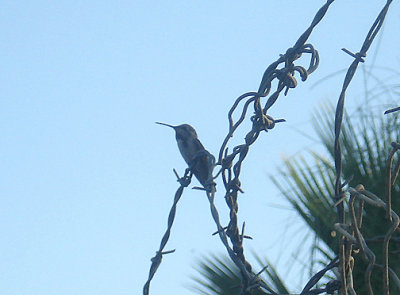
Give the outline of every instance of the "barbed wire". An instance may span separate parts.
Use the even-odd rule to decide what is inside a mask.
[[[259,274],[255,274],[249,269],[249,265],[247,261],[243,262],[240,258],[230,246],[229,244],[227,235],[219,220],[219,214],[217,209],[214,204],[215,192],[215,186],[211,190],[207,191],[207,196],[210,204],[210,208],[212,216],[217,226],[218,231],[217,232],[223,244],[226,248],[230,257],[240,271],[242,279],[242,294],[250,294],[252,290],[260,287],[271,293],[264,293],[268,294],[279,295],[271,289],[268,285],[258,278]],[[242,232],[241,236],[241,240],[243,243],[244,236],[244,232]]]
[[[374,194],[366,190],[363,185],[359,185],[355,188],[349,187],[348,191],[350,194],[350,199],[349,206],[351,218],[351,224],[344,224],[336,223],[335,228],[339,233],[345,237],[351,246],[355,246],[362,251],[361,252],[365,260],[368,261],[368,266],[365,275],[368,294],[372,295],[373,292],[370,280],[373,268],[375,266],[375,255],[371,249],[367,245],[361,231],[362,210],[359,210],[360,214],[356,218],[354,203],[355,198],[359,198],[362,203],[366,203],[369,205],[384,209],[385,211],[389,210],[388,204]],[[392,210],[391,214],[393,219],[390,221],[392,225],[385,234],[383,246],[384,257],[383,274],[384,290],[383,294],[389,294],[389,272],[400,291],[400,281],[396,274],[390,269],[388,260],[389,254],[389,242],[392,236],[392,235],[399,226],[400,220],[398,215]],[[350,289],[352,294],[356,294],[352,285],[346,287]]]
[[[178,179],[180,186],[176,191],[172,207],[171,208],[168,217],[167,229],[163,236],[161,240],[160,246],[158,251],[156,251],[156,255],[151,259],[151,264],[148,279],[145,284],[143,288],[143,294],[148,295],[151,281],[155,274],[162,261],[162,257],[166,254],[172,253],[176,250],[163,251],[169,239],[173,223],[175,218],[176,210],[177,205],[182,195],[184,189],[189,185],[191,181],[192,173],[190,169],[186,169],[184,175],[181,179],[174,169],[174,172]]]
[[[266,113],[276,102],[282,92],[287,96],[289,89],[297,87],[296,72],[304,82],[310,74],[315,71],[319,63],[319,52],[310,44],[305,44],[313,30],[325,15],[333,0],[328,0],[317,12],[311,24],[296,42],[294,46],[290,48],[268,67],[264,73],[257,92],[247,92],[236,99],[228,113],[229,129],[220,148],[217,165],[221,167],[216,176],[221,175],[225,191],[225,200],[229,210],[229,223],[225,228],[221,225],[218,211],[214,203],[216,190],[215,185],[205,185],[205,190],[210,206],[211,215],[217,227],[217,232],[231,259],[240,271],[242,295],[250,295],[256,288],[260,293],[279,295],[259,277],[261,272],[255,273],[251,265],[245,258],[243,242],[245,237],[244,224],[240,232],[238,222],[238,194],[243,191],[240,180],[241,168],[251,146],[257,139],[261,132],[273,129],[276,123],[284,122],[284,119],[275,119]],[[369,295],[373,294],[371,284],[372,272],[374,268],[383,268],[384,294],[389,295],[389,274],[396,285],[400,286],[398,275],[388,266],[389,243],[399,224],[399,217],[391,208],[391,190],[400,171],[400,159],[394,169],[392,166],[394,154],[400,149],[399,143],[392,143],[393,148],[387,160],[386,183],[386,203],[360,185],[354,189],[350,187],[345,191],[350,194],[349,207],[350,221],[346,224],[344,201],[346,197],[344,190],[349,181],[342,182],[342,158],[340,136],[344,109],[345,93],[357,69],[358,64],[363,61],[366,54],[383,23],[391,1],[387,1],[368,33],[360,51],[354,54],[343,47],[343,51],[355,58],[346,74],[336,108],[335,123],[334,161],[336,173],[334,203],[337,208],[338,220],[334,227],[339,234],[339,255],[322,270],[313,276],[302,290],[301,295],[326,293],[331,294],[339,290],[340,294],[356,294],[353,285],[353,273],[354,263],[353,253],[361,251],[362,256],[368,263],[365,273],[366,284]],[[369,248],[362,232],[363,209],[365,203],[385,210],[392,225],[383,237],[383,249],[385,260],[382,265],[376,263],[375,253]],[[163,251],[168,240],[174,219],[177,204],[185,187],[189,185],[192,173],[188,167],[183,178],[177,178],[181,185],[176,192],[173,205],[168,218],[168,226],[155,257],[153,257],[148,279],[143,289],[143,294],[148,295],[150,283],[161,262],[163,255],[174,251]],[[245,121],[250,105],[254,106],[254,112],[250,119],[252,125],[245,137],[245,142],[232,148],[230,154],[227,146],[238,128]],[[329,281],[325,287],[312,289],[328,271],[339,267],[338,279]],[[305,54],[309,54],[310,58],[307,69],[293,63]],[[276,90],[270,95],[273,81],[277,81]],[[235,121],[233,117],[235,112],[240,112],[239,118]],[[400,107],[386,111],[385,114],[397,111]],[[267,101],[262,105],[264,97]]]
[[[354,58],[354,60],[350,66],[346,74],[336,108],[335,121],[335,137],[334,144],[335,166],[336,175],[335,188],[335,195],[334,200],[337,205],[338,223],[341,224],[345,224],[345,210],[343,200],[344,197],[342,179],[342,155],[340,141],[341,126],[343,119],[345,97],[346,91],[357,69],[359,63],[364,61],[366,54],[382,25],[392,0],[388,0],[380,12],[368,33],[359,52],[355,53],[355,54],[344,48],[342,49]],[[347,283],[349,277],[347,273],[351,272],[350,261],[352,261],[351,256],[351,246],[345,238],[342,231],[339,240],[339,248],[340,268],[342,284],[341,293],[347,295],[348,288]],[[351,292],[355,293],[354,289],[350,285],[349,287]],[[372,292],[371,288],[368,292]]]
[[[319,55],[317,50],[310,44],[306,44],[307,40],[315,27],[322,19],[326,13],[329,7],[335,0],[330,0],[319,9],[314,18],[311,24],[296,42],[294,46],[290,48],[268,67],[264,73],[257,92],[249,92],[242,95],[237,98],[228,113],[229,126],[229,130],[221,146],[218,159],[218,164],[221,165],[222,178],[226,193],[225,198],[229,210],[229,223],[226,229],[226,234],[230,239],[234,253],[241,260],[241,265],[237,265],[241,271],[242,285],[242,291],[248,289],[249,283],[249,277],[252,272],[252,265],[245,259],[242,234],[240,234],[237,215],[238,209],[238,193],[243,191],[241,187],[240,176],[242,164],[247,155],[250,147],[256,140],[262,131],[267,131],[273,129],[276,123],[284,122],[284,119],[274,119],[266,113],[274,104],[283,90],[286,96],[289,89],[297,87],[297,81],[295,77],[295,73],[299,74],[302,81],[306,80],[309,74],[317,69],[319,62]],[[228,143],[238,128],[244,121],[249,108],[252,103],[254,110],[254,114],[250,119],[252,123],[252,127],[245,137],[245,143],[234,147],[231,154],[228,153]],[[297,66],[293,63],[304,55],[302,54],[310,54],[310,58],[309,65],[307,69],[301,66]],[[277,86],[275,91],[268,98],[263,107],[261,103],[261,99],[268,96],[272,89],[272,82],[277,79]],[[236,123],[232,117],[241,102],[244,102],[238,119]]]
[[[259,279],[257,275],[253,273],[251,265],[245,260],[243,245],[244,231],[240,235],[237,220],[238,205],[237,201],[238,191],[243,192],[240,186],[239,177],[242,163],[246,156],[250,146],[258,137],[261,131],[267,131],[275,127],[275,123],[283,122],[283,119],[275,120],[267,114],[267,110],[275,103],[281,92],[285,89],[284,95],[287,95],[289,89],[297,87],[297,82],[294,76],[296,72],[300,75],[302,81],[306,80],[309,74],[317,68],[319,63],[319,57],[318,53],[311,44],[305,44],[313,29],[323,18],[333,0],[329,0],[318,11],[309,27],[299,38],[293,47],[288,49],[280,58],[269,66],[266,70],[261,81],[258,92],[245,93],[236,100],[229,112],[229,131],[220,149],[219,164],[221,168],[223,181],[226,191],[225,198],[230,210],[230,221],[226,231],[219,222],[219,215],[214,203],[215,185],[207,189],[207,196],[210,203],[210,209],[221,240],[236,266],[240,269],[242,282],[242,294],[247,294],[256,288],[263,288],[272,294],[276,294],[272,289]],[[249,105],[254,102],[254,114],[251,118],[253,125],[252,129],[246,136],[246,143],[234,148],[232,154],[228,155],[227,143],[237,128],[244,121]],[[153,257],[148,280],[145,285],[143,293],[147,295],[150,283],[161,261],[162,251],[168,239],[172,224],[177,201],[181,195],[183,189],[182,183],[175,196],[176,201],[171,209],[168,227],[156,256]],[[240,119],[234,124],[231,116],[241,101],[247,97]],[[301,66],[295,66],[294,62],[306,53],[311,55],[310,63],[308,69]],[[265,105],[261,106],[261,97],[266,97],[272,89],[272,83],[275,79],[279,80],[277,90],[270,96]],[[240,160],[232,167],[232,163],[238,154]],[[232,249],[229,244],[228,236],[232,244]],[[282,68],[278,69],[281,64],[285,64]],[[221,156],[225,150],[225,157]],[[233,173],[235,177],[231,178]]]

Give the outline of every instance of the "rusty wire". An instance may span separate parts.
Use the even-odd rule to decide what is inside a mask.
[[[318,11],[309,27],[300,37],[292,48],[288,49],[280,58],[269,66],[265,72],[261,81],[258,92],[248,92],[237,98],[229,112],[229,131],[221,147],[218,164],[221,165],[223,182],[226,190],[225,198],[230,211],[230,221],[226,231],[220,223],[218,211],[214,204],[215,186],[210,186],[206,191],[212,216],[217,226],[217,231],[222,242],[231,258],[240,271],[242,282],[242,294],[250,294],[253,289],[265,290],[271,294],[276,294],[271,288],[258,278],[258,274],[254,273],[250,264],[244,257],[243,240],[245,236],[243,231],[239,232],[237,217],[238,206],[237,202],[238,192],[242,192],[239,177],[242,163],[246,156],[250,146],[258,137],[261,131],[267,131],[283,120],[275,120],[266,113],[276,101],[282,91],[287,95],[289,89],[297,87],[295,72],[299,74],[302,81],[306,80],[309,74],[317,68],[319,63],[319,55],[312,45],[305,43],[314,28],[322,19],[333,0],[329,0]],[[227,143],[240,124],[244,121],[248,108],[254,102],[254,114],[251,119],[253,125],[252,129],[246,136],[246,141],[244,145],[237,146],[233,149],[233,153],[228,155]],[[147,295],[150,282],[158,266],[161,262],[161,251],[166,244],[162,244],[156,256],[153,258],[149,278],[144,287],[144,294]],[[304,54],[311,54],[309,68],[294,65],[294,62]],[[238,122],[233,122],[232,116],[241,101],[247,98]],[[261,97],[267,97],[272,88],[272,83],[274,79],[278,80],[277,90],[269,97],[263,108],[261,104]],[[165,235],[168,239],[170,228],[170,223]],[[237,163],[233,165],[235,157],[239,156]],[[228,236],[232,244],[232,248],[228,241]],[[282,63],[283,67],[277,69]],[[235,177],[231,178],[233,173]]]
[[[272,294],[276,294],[273,290],[258,278],[258,274],[254,274],[251,266],[244,256],[243,244],[244,232],[239,233],[237,218],[238,205],[237,201],[238,191],[243,192],[240,186],[239,177],[242,163],[246,156],[250,146],[258,137],[261,131],[267,131],[274,128],[275,124],[285,120],[275,120],[266,113],[276,101],[282,91],[287,95],[289,89],[297,87],[295,72],[299,74],[302,81],[306,80],[309,74],[317,68],[319,63],[319,57],[318,53],[311,44],[305,44],[314,28],[321,20],[334,0],[329,0],[318,11],[309,27],[299,38],[293,47],[289,49],[267,68],[262,78],[258,91],[246,93],[237,98],[229,112],[229,131],[220,149],[218,164],[222,166],[222,178],[226,191],[225,198],[230,210],[230,221],[226,231],[219,222],[219,214],[214,204],[215,186],[211,186],[207,191],[207,195],[210,205],[212,216],[217,226],[218,233],[222,242],[226,248],[230,257],[240,270],[242,282],[242,294],[249,294],[254,289],[263,289]],[[244,121],[248,108],[254,102],[254,114],[251,119],[253,125],[252,129],[246,136],[246,144],[235,147],[232,154],[228,154],[227,144],[240,124]],[[167,242],[172,225],[176,204],[180,197],[183,190],[183,183],[177,191],[168,222],[168,227],[156,256],[152,260],[149,277],[143,289],[144,294],[148,295],[149,284],[161,262],[162,250]],[[311,54],[308,70],[293,63],[304,54]],[[241,101],[247,98],[238,122],[233,122],[232,116]],[[261,104],[261,97],[267,97],[272,88],[272,83],[274,79],[278,80],[277,90],[269,97],[263,108]],[[233,160],[239,155],[237,163],[233,166]],[[229,244],[228,236],[232,244],[232,249]],[[282,63],[283,67],[277,69]],[[231,178],[233,173],[235,177]]]
[[[344,194],[341,176],[342,172],[342,156],[340,142],[341,125],[342,125],[344,109],[345,95],[347,89],[356,71],[359,63],[364,61],[366,54],[382,25],[392,0],[388,0],[380,12],[368,33],[359,52],[355,53],[355,54],[346,49],[342,49],[347,53],[350,54],[354,59],[346,74],[336,108],[335,121],[335,140],[334,145],[335,167],[336,174],[335,189],[335,203],[340,202],[337,204],[338,224],[345,224],[345,210],[343,201]],[[351,251],[348,250],[351,247],[342,232],[339,238],[339,250],[340,266],[342,285],[341,294],[348,294],[348,287],[347,283],[348,273],[350,271]],[[353,291],[350,287],[350,292],[353,293]]]
[[[346,226],[343,224],[335,223],[335,228],[353,244],[351,245],[356,245],[361,251],[363,255],[369,262],[366,273],[366,278],[371,278],[372,269],[375,265],[375,256],[371,250],[369,249],[358,228],[357,223],[353,217],[352,229],[356,229],[356,237],[350,232],[346,230]],[[388,260],[388,250],[389,242],[392,236],[392,235],[399,226],[400,220],[398,215],[392,210],[391,214],[393,219],[390,221],[392,225],[385,234],[383,246],[384,257],[383,274],[384,290],[383,294],[388,295],[389,293],[389,274],[395,278],[394,281],[398,283],[399,279],[395,273],[390,270]],[[374,194],[368,191],[361,185],[355,188],[350,187],[348,190],[352,198],[358,198],[373,206],[380,208],[386,211],[389,210],[389,206],[384,201]],[[372,288],[369,280],[367,280],[368,294],[373,294]],[[354,207],[351,202],[350,211],[354,210]],[[399,289],[400,291],[400,285],[398,285]]]
[[[151,264],[148,279],[145,284],[143,288],[143,294],[148,295],[151,281],[155,274],[162,261],[162,257],[166,254],[172,253],[176,250],[163,251],[169,239],[173,223],[175,218],[176,210],[177,205],[182,195],[184,189],[190,184],[192,175],[190,169],[186,169],[184,176],[180,178],[174,169],[174,172],[178,179],[180,186],[177,190],[175,194],[174,201],[169,213],[167,225],[167,229],[163,236],[161,240],[160,246],[158,251],[156,251],[156,255],[151,259]]]
[[[217,226],[217,232],[223,244],[226,248],[230,257],[235,264],[239,268],[242,278],[242,294],[251,294],[252,289],[259,289],[261,288],[270,292],[265,294],[279,295],[272,290],[269,286],[259,279],[258,274],[254,274],[251,270],[248,270],[248,262],[243,262],[237,254],[234,251],[229,244],[228,238],[226,233],[219,220],[219,214],[217,209],[214,204],[215,192],[215,188],[214,186],[209,190],[207,192],[207,196],[210,204],[210,208],[213,219]],[[242,242],[244,236],[242,232]]]
[[[311,24],[296,42],[294,46],[290,48],[266,69],[263,75],[258,91],[245,93],[237,98],[228,113],[229,129],[227,134],[221,146],[218,159],[218,164],[221,165],[223,183],[225,188],[225,200],[230,211],[229,216],[230,221],[226,229],[226,234],[230,239],[234,253],[242,262],[238,264],[234,261],[240,270],[242,282],[242,293],[246,294],[251,282],[252,266],[245,258],[243,244],[243,233],[240,234],[237,215],[238,209],[238,192],[243,192],[241,187],[240,176],[242,164],[247,155],[250,147],[256,140],[262,131],[267,131],[273,129],[276,123],[285,121],[282,119],[274,119],[266,113],[274,104],[283,90],[286,96],[290,88],[294,88],[298,85],[294,74],[298,73],[302,81],[306,80],[309,74],[317,69],[319,62],[319,55],[317,50],[310,44],[306,44],[309,37],[315,27],[322,19],[330,6],[335,0],[329,0],[317,12]],[[250,119],[252,123],[252,127],[245,137],[245,143],[234,147],[229,155],[227,145],[237,129],[244,122],[249,106],[253,104],[254,114]],[[293,63],[304,55],[309,53],[310,57],[309,65],[307,69],[301,66],[296,65]],[[267,97],[272,89],[272,82],[277,79],[277,86],[275,91],[268,98],[264,106],[261,103],[262,98]],[[241,113],[238,120],[234,122],[233,115],[237,110]],[[240,103],[244,103],[242,109],[238,109]]]
[[[251,264],[245,259],[243,246],[244,226],[240,233],[238,223],[238,191],[243,193],[240,180],[241,167],[251,146],[257,139],[261,132],[273,129],[276,123],[283,122],[283,119],[275,119],[266,113],[275,103],[282,92],[287,95],[290,88],[297,87],[296,72],[303,82],[318,67],[319,59],[318,51],[310,44],[306,44],[308,38],[317,24],[322,20],[333,0],[328,0],[317,12],[310,26],[299,38],[294,46],[290,48],[266,69],[262,78],[257,92],[247,92],[236,99],[228,113],[229,130],[220,148],[217,165],[221,166],[221,176],[225,190],[225,199],[229,209],[229,224],[225,229],[220,223],[218,211],[214,204],[215,192],[215,185],[211,185],[205,188],[210,207],[211,214],[217,227],[217,232],[230,257],[240,271],[242,286],[241,295],[249,295],[255,288],[265,294],[277,294],[259,278],[259,273],[254,273]],[[339,137],[343,117],[345,94],[360,62],[364,62],[364,57],[381,27],[389,7],[392,1],[387,1],[371,28],[359,52],[355,54],[346,49],[342,49],[355,59],[348,69],[337,104],[335,119],[335,142],[334,146],[336,175],[334,200],[337,206],[338,220],[334,227],[339,233],[339,256],[311,278],[302,291],[302,295],[323,293],[332,294],[338,290],[342,294],[356,294],[353,285],[352,270],[354,266],[353,252],[360,250],[363,258],[368,262],[365,278],[369,295],[373,294],[370,279],[374,268],[383,268],[384,294],[389,295],[389,274],[400,290],[400,279],[389,266],[388,259],[388,246],[393,233],[398,230],[399,222],[398,216],[391,208],[391,188],[394,184],[400,169],[400,159],[394,169],[392,168],[393,156],[400,147],[397,143],[393,143],[393,149],[388,158],[386,203],[360,186],[355,189],[351,188],[347,190],[350,195],[349,206],[350,222],[346,223],[345,216],[344,201],[346,197],[344,187],[348,182],[342,182],[342,157]],[[383,250],[385,259],[382,265],[375,264],[375,255],[369,248],[362,234],[362,224],[364,203],[383,208],[387,213],[392,225],[383,238],[384,242]],[[155,257],[153,257],[148,280],[143,289],[144,295],[148,295],[150,282],[161,262],[162,255],[172,252],[163,250],[168,240],[175,214],[176,207],[184,188],[190,183],[191,169],[187,169],[184,177],[179,179],[181,186],[176,193],[173,205],[168,218],[168,226]],[[250,118],[252,125],[251,130],[245,135],[245,142],[232,148],[232,153],[228,152],[228,144],[238,128],[245,121],[250,105],[253,105],[254,113]],[[312,289],[327,271],[339,266],[338,280],[333,280],[327,283],[325,288]],[[310,54],[309,65],[307,69],[293,63],[304,55]],[[276,90],[270,95],[273,80],[277,81]],[[241,114],[236,121],[232,117],[237,110]],[[400,110],[400,107],[385,112],[385,114]],[[263,106],[261,102],[264,97],[269,97]],[[239,111],[239,104],[243,105]]]

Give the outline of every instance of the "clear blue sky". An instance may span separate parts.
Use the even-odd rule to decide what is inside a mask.
[[[2,1],[0,12],[0,129],[0,293],[5,295],[140,294],[153,256],[165,229],[167,216],[177,185],[172,167],[182,172],[186,166],[179,154],[172,130],[153,123],[159,121],[175,124],[188,123],[194,126],[205,146],[215,155],[227,130],[227,112],[236,97],[245,92],[256,90],[264,70],[293,44],[310,23],[315,13],[325,1]],[[240,221],[246,221],[247,233],[255,239],[245,244],[251,261],[250,249],[269,258],[288,280],[287,285],[297,292],[307,278],[298,275],[302,257],[294,262],[292,244],[300,243],[306,231],[268,178],[277,171],[282,155],[290,156],[304,148],[318,148],[318,144],[298,130],[315,139],[310,120],[312,111],[323,101],[336,101],[344,75],[338,75],[312,88],[319,79],[348,66],[353,59],[340,50],[343,46],[354,52],[358,51],[371,24],[385,1],[358,1],[335,2],[309,40],[320,52],[321,64],[318,70],[274,106],[269,114],[288,121],[261,137],[250,152],[243,170],[242,186],[247,193],[240,198]],[[196,260],[210,253],[225,253],[217,237],[210,237],[215,230],[204,193],[188,189],[179,206],[174,228],[167,249],[177,249],[176,253],[166,256],[151,286],[151,294],[188,294]],[[387,17],[375,65],[394,68],[399,66],[400,3],[395,1]],[[360,99],[363,90],[361,70],[349,90],[349,97]],[[227,212],[220,189],[217,202],[223,222],[227,223]],[[378,48],[374,44],[367,58],[370,65]],[[299,265],[287,274],[288,264]],[[391,75],[382,70],[383,79]]]

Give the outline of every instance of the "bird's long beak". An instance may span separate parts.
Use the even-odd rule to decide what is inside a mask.
[[[174,129],[177,127],[169,124],[158,122],[154,122],[157,124],[158,124],[170,127]]]

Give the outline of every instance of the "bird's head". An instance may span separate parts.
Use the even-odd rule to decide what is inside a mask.
[[[174,129],[176,133],[176,139],[179,140],[186,140],[190,138],[197,138],[197,134],[194,128],[188,124],[184,124],[176,126],[164,123],[156,122],[158,124],[170,127]]]

